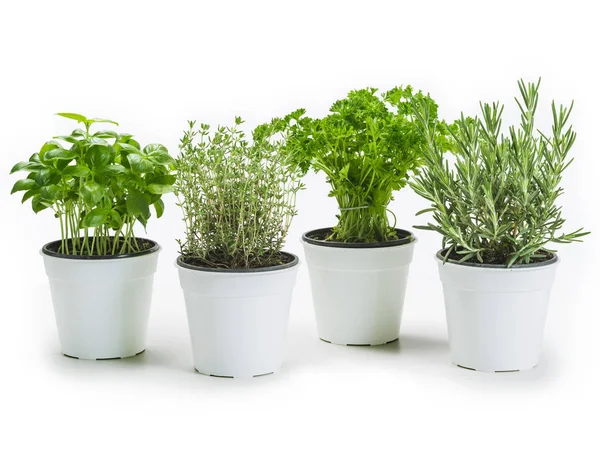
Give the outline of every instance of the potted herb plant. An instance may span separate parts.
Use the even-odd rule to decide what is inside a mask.
[[[151,215],[150,206],[154,207],[158,218],[162,215],[164,207],[161,195],[171,191],[174,177],[171,173],[173,161],[165,147],[159,144],[151,144],[143,147],[129,134],[121,134],[111,130],[92,131],[92,127],[99,123],[118,124],[109,120],[87,118],[79,114],[58,113],[83,125],[67,136],[59,136],[47,142],[26,161],[16,164],[10,172],[25,171],[29,173],[27,177],[16,182],[11,193],[23,191],[23,202],[30,199],[34,213],[47,209],[53,212],[60,225],[61,238],[43,246],[41,251],[49,279],[62,353],[71,357],[83,359],[109,359],[133,356],[145,350],[146,333],[151,301],[153,277],[156,268],[159,245],[154,241],[134,236],[134,225],[138,222],[145,226]]]
[[[460,367],[476,370],[501,372],[529,369],[538,364],[549,296],[559,258],[547,245],[577,241],[586,234],[581,229],[569,234],[560,233],[564,220],[556,201],[563,191],[560,185],[563,172],[570,164],[569,152],[575,142],[575,134],[568,122],[572,107],[556,106],[552,103],[553,125],[551,134],[546,135],[535,129],[534,118],[538,103],[539,83],[527,83],[518,82],[521,96],[517,103],[521,113],[521,125],[509,127],[507,136],[502,133],[502,108],[498,103],[481,105],[481,118],[469,119],[463,116],[457,123],[458,128],[452,133],[455,144],[455,161],[452,168],[444,158],[442,150],[436,143],[428,105],[422,103],[416,110],[419,124],[427,143],[425,167],[412,183],[415,192],[431,202],[431,208],[420,212],[432,211],[434,222],[418,228],[436,231],[442,235],[442,249],[436,255],[443,284],[452,361]]]
[[[202,374],[223,377],[252,377],[276,372],[282,363],[291,297],[297,271],[298,257],[282,250],[291,220],[295,213],[295,195],[300,188],[299,173],[282,150],[285,140],[285,128],[280,120],[260,126],[253,131],[253,138],[250,142],[240,129],[242,119],[236,118],[234,127],[219,127],[212,135],[208,124],[197,127],[191,122],[181,141],[181,153],[176,162],[178,173],[175,188],[183,213],[186,229],[184,241],[180,241],[181,253],[176,262],[185,299],[191,339],[195,369]]]
[[[304,110],[299,110],[286,117],[290,129],[287,149],[304,172],[311,168],[325,174],[339,208],[338,223],[332,227],[308,231],[302,237],[310,275],[318,333],[322,340],[331,343],[349,345],[380,345],[398,339],[408,273],[416,238],[410,231],[396,228],[395,216],[388,208],[394,192],[405,186],[410,173],[421,164],[422,147],[426,144],[413,119],[412,98],[428,103],[431,111],[432,128],[437,106],[430,97],[407,86],[395,88],[379,97],[375,88],[351,91],[347,97],[334,103],[326,117],[319,119],[304,117]],[[446,146],[445,128],[437,125],[439,146]]]

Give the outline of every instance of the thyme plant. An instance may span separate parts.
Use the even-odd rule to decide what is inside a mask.
[[[296,194],[302,186],[299,180],[300,172],[290,164],[289,159],[282,150],[286,137],[285,127],[278,121],[257,127],[253,132],[253,138],[250,142],[239,128],[243,121],[237,116],[233,127],[219,127],[212,135],[209,125],[201,124],[198,128],[192,120],[181,141],[181,153],[176,162],[178,172],[175,188],[183,214],[186,228],[184,241],[179,241],[181,254],[186,263],[212,268],[243,269],[274,266],[288,262],[281,252],[293,217],[297,214],[295,207]]]
[[[438,105],[428,96],[421,92],[413,93],[411,86],[395,88],[379,96],[374,88],[351,91],[346,98],[335,102],[330,109],[330,114],[320,120],[303,117],[305,110],[299,109],[285,118],[291,129],[287,147],[296,162],[304,172],[311,168],[326,175],[331,188],[330,195],[336,198],[339,207],[338,222],[325,239],[336,241],[366,243],[398,239],[395,228],[395,217],[388,207],[394,192],[405,186],[410,173],[416,170],[422,162],[422,149],[426,142],[416,126],[413,114],[413,100],[418,100],[427,104],[430,114],[427,119],[440,149],[448,146],[447,127],[435,123]],[[394,219],[394,223],[390,225],[389,212]]]
[[[17,163],[10,172],[24,171],[29,172],[27,177],[16,182],[10,194],[24,190],[22,202],[30,200],[34,213],[50,208],[59,220],[61,233],[61,245],[56,249],[59,253],[75,255],[113,255],[138,252],[144,250],[134,235],[134,224],[138,222],[145,226],[151,215],[150,205],[154,206],[158,218],[163,214],[164,206],[161,195],[172,191],[172,185],[175,180],[171,173],[174,160],[170,157],[166,148],[159,144],[150,144],[142,148],[132,135],[108,130],[92,131],[93,125],[101,123],[119,125],[115,121],[100,119],[89,119],[79,114],[69,113],[57,114],[82,124],[84,128],[75,129],[70,135],[56,137],[46,143],[26,161]]]
[[[557,106],[552,102],[553,124],[551,134],[546,135],[535,128],[534,118],[537,108],[540,82],[527,84],[521,80],[518,84],[522,100],[515,98],[521,113],[520,126],[510,126],[507,136],[501,132],[503,107],[499,103],[481,104],[481,118],[470,119],[462,116],[452,134],[455,144],[456,160],[452,169],[436,141],[431,119],[432,112],[427,104],[421,102],[415,109],[420,129],[427,142],[424,168],[411,184],[416,193],[431,202],[431,207],[418,213],[433,212],[434,222],[417,228],[436,231],[443,236],[444,259],[506,265],[525,264],[549,258],[549,250],[545,247],[551,243],[570,243],[587,234],[580,229],[567,234],[559,233],[565,221],[556,202],[564,190],[560,185],[563,173],[573,160],[568,155],[577,137],[568,121],[573,107]]]

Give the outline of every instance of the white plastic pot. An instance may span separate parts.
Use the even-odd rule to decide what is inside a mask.
[[[410,231],[398,230],[403,238],[399,240],[373,244],[349,244],[319,240],[309,237],[326,230],[315,230],[304,234],[303,243],[310,276],[317,327],[320,339],[330,343],[345,345],[377,345],[389,343],[398,339],[408,275],[416,240]]]
[[[549,296],[558,263],[557,255],[547,261],[508,268],[497,265],[481,265],[448,261],[444,264],[441,252],[437,252],[437,259],[444,292],[451,357],[454,364],[467,369],[490,372],[504,372],[530,369],[537,365],[540,357]]]
[[[82,359],[113,359],[133,356],[145,351],[147,329],[152,293],[153,278],[155,273],[160,246],[155,242],[147,240],[153,247],[138,253],[115,256],[82,257],[59,254],[51,250],[57,246],[56,242],[48,244],[42,248],[42,255],[49,280],[62,354],[67,356]]]
[[[186,264],[180,256],[177,260],[180,282],[184,294],[192,346],[194,366],[197,371],[206,375],[234,378],[241,377],[246,378],[268,374],[278,371],[282,365],[292,292],[298,268],[298,257],[288,254],[293,260],[285,265],[267,268],[242,270],[228,270],[204,268]]]

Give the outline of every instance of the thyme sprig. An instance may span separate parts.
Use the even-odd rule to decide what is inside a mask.
[[[208,124],[201,124],[198,128],[192,120],[181,141],[181,152],[176,161],[178,172],[175,188],[183,214],[186,229],[184,241],[179,240],[181,254],[187,262],[198,265],[218,268],[241,269],[274,266],[283,262],[281,253],[292,219],[296,215],[295,202],[297,192],[302,188],[299,171],[292,166],[287,156],[281,150],[285,143],[286,129],[280,121],[259,126],[254,130],[252,141],[248,140],[240,127],[243,122],[238,116],[233,127],[219,127],[212,135]]]

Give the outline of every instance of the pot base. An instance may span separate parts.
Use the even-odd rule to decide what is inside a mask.
[[[505,370],[485,370],[468,367],[453,362],[454,365],[462,369],[473,371],[476,371],[488,373],[511,373],[525,371],[531,370],[535,368],[537,366],[533,366],[528,368],[523,369]]]
[[[322,338],[318,338],[322,341],[331,344],[345,346],[365,347],[370,346],[377,346],[389,344],[395,342],[399,340],[399,337],[389,341],[378,343],[357,344],[349,343],[341,343],[329,341]]]
[[[210,374],[201,372],[196,368],[194,368],[195,371],[200,374],[206,376],[220,378],[227,378],[231,379],[236,378],[249,378],[251,377],[239,377],[223,375]],[[266,376],[269,375],[274,374],[274,372],[269,372],[267,373],[252,375],[251,378]]]
[[[64,356],[70,358],[80,360],[94,360],[98,361],[115,360],[128,358],[132,357],[137,356],[145,352],[145,348],[143,350],[137,353],[130,355],[116,357],[100,358],[81,358],[77,356],[69,355],[65,353],[63,353]]]

